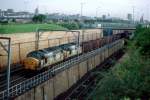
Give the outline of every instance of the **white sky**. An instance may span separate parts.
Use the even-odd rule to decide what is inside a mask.
[[[83,11],[83,15],[92,16],[96,16],[96,8],[98,11],[98,16],[100,16],[104,14],[108,15],[108,13],[112,16],[117,17],[126,18],[128,12],[129,13],[133,13],[133,5],[135,8],[135,18],[138,19],[144,14],[144,18],[146,19],[150,19],[150,0],[0,0],[0,9],[3,9],[12,8],[18,11],[24,11],[22,10],[34,12],[33,11],[38,5],[40,12],[45,13],[45,12],[50,13],[55,13],[60,12],[58,13],[73,14],[80,14],[81,6],[81,2],[84,2]]]

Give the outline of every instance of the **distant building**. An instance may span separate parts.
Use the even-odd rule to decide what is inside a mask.
[[[2,10],[0,8],[0,18],[2,15]]]
[[[132,21],[132,14],[128,13],[130,14],[127,14],[127,19],[130,21]]]
[[[9,13],[13,13],[15,11],[12,9],[7,9],[7,11],[5,12]]]
[[[39,11],[38,6],[35,10],[35,13],[33,14],[38,15],[39,13]]]
[[[102,19],[105,20],[106,19],[106,15],[102,15]]]
[[[144,15],[142,15],[140,19],[140,22],[143,23],[144,21]]]
[[[34,13],[33,13],[22,11],[17,12],[12,9],[2,10],[0,8],[0,20],[9,20],[16,19],[16,21],[21,22],[21,21],[24,22],[29,22],[30,20],[30,18],[31,20],[34,15]]]
[[[4,16],[4,12],[6,12],[0,9],[0,17],[3,17]]]

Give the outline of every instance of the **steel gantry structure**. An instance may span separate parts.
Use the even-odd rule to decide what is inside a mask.
[[[5,98],[9,100],[10,94],[10,90],[9,92],[10,88],[9,90],[10,86],[10,71],[11,57],[11,38],[5,37],[0,37],[0,40],[4,40],[2,41],[0,41],[0,45],[7,54],[7,55],[0,54],[0,56],[7,56],[7,93],[6,91],[7,95],[6,93],[7,97]],[[3,42],[4,41],[8,42],[7,43],[7,45],[4,45]]]

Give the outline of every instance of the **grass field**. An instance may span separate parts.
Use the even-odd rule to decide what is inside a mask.
[[[61,30],[66,29],[62,27],[54,24],[11,24],[9,25],[0,25],[0,34],[5,34],[18,33],[33,32],[34,32],[39,28],[44,28],[52,30],[55,30],[60,29]]]

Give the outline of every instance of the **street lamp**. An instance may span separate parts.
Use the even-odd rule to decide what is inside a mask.
[[[134,12],[135,14],[135,6],[132,7],[133,11],[133,25],[134,23],[135,17]]]
[[[82,21],[83,11],[83,7],[85,3],[83,2],[81,2],[81,19]]]
[[[96,10],[96,19],[98,16],[98,11],[100,8],[101,7],[97,7]]]
[[[82,16],[83,18],[83,7],[85,3],[83,2],[81,2],[81,11],[80,18],[82,31],[82,43],[84,39],[84,31],[82,25],[83,24],[84,24],[83,20]]]
[[[98,11],[100,8],[101,7],[97,7],[96,10],[96,18],[95,16],[96,20],[96,28],[98,25]]]

